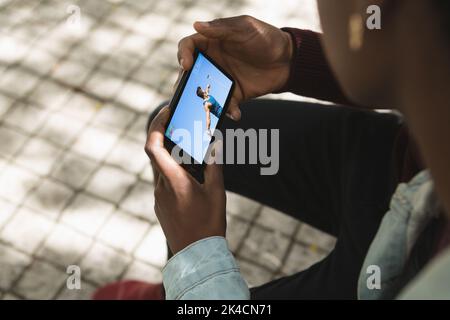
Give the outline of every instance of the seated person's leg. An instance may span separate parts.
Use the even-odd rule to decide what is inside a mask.
[[[261,129],[279,129],[279,170],[276,175],[266,176],[260,174],[260,165],[248,165],[228,164],[223,167],[226,189],[248,197],[277,209],[313,226],[338,237],[336,248],[327,258],[305,271],[252,290],[252,298],[356,298],[357,279],[365,256],[383,215],[387,210],[391,195],[395,187],[392,158],[393,144],[400,125],[399,119],[393,115],[357,110],[345,107],[272,100],[255,100],[242,105],[242,120],[236,123],[228,119],[224,120],[224,128]]]

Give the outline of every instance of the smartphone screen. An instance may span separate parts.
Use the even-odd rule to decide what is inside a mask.
[[[198,52],[192,68],[185,81],[183,89],[176,104],[171,118],[168,124],[165,132],[165,136],[193,158],[197,163],[202,164],[204,159],[213,135],[221,117],[225,115],[225,108],[229,98],[233,85],[233,80],[211,62],[203,53]]]

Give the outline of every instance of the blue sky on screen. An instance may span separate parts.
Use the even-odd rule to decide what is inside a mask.
[[[195,139],[194,128],[194,122],[201,123],[201,131],[202,137],[206,130],[206,115],[203,106],[203,100],[196,95],[196,90],[199,85],[204,90],[209,83],[211,87],[210,93],[218,102],[223,108],[228,94],[231,88],[232,81],[229,79],[200,53],[194,65],[190,76],[171,120],[166,131],[166,136],[188,153],[198,162],[202,163],[211,139],[203,139],[201,147],[194,147],[194,141],[187,141],[184,139],[179,139],[171,138],[170,133],[177,129],[186,129],[190,134],[191,140]],[[218,120],[211,112],[211,132],[214,133]]]

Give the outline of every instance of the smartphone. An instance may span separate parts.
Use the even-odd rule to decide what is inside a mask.
[[[209,57],[199,50],[195,50],[193,67],[188,71],[183,73],[174,95],[169,105],[170,115],[165,132],[164,145],[171,154],[176,157],[181,166],[191,174],[198,182],[203,183],[206,157],[209,153],[215,130],[219,129],[226,113],[235,83],[232,77],[228,74]]]

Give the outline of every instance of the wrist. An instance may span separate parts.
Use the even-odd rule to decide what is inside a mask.
[[[292,60],[292,59],[294,48],[293,40],[291,35],[289,32],[282,30],[281,29],[285,44],[284,47],[285,49],[283,55],[282,61],[289,66]]]
[[[277,82],[277,86],[273,92],[279,93],[280,89],[284,87],[289,79],[291,66],[291,62],[293,57],[294,51],[294,46],[292,37],[290,33],[280,29],[281,33],[283,42],[283,48],[280,60],[280,67],[281,71],[279,73],[280,77]]]

